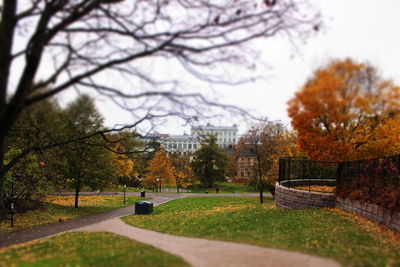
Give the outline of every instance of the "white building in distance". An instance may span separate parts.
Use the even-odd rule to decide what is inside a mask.
[[[207,126],[198,126],[192,127],[191,131],[191,135],[201,140],[203,138],[207,136],[215,136],[216,138],[217,144],[222,148],[227,148],[231,147],[236,144],[238,137],[238,128],[236,124],[230,127],[228,126],[214,126],[210,124],[205,125]]]
[[[169,154],[175,154],[184,156],[193,154],[196,150],[200,148],[200,143],[198,139],[193,136],[184,134],[185,135],[170,135],[163,137],[159,140],[161,147]]]
[[[162,148],[170,155],[175,154],[183,156],[187,155],[188,156],[192,155],[193,153],[201,147],[201,141],[206,137],[211,135],[216,137],[216,142],[221,148],[225,149],[233,147],[236,143],[238,138],[238,128],[236,124],[230,127],[228,126],[214,126],[210,124],[205,125],[207,126],[195,126],[191,128],[191,134],[189,135],[186,134],[182,135],[156,134],[147,137],[144,139],[151,139],[159,143]]]

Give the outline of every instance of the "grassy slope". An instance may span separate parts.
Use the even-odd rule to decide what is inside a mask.
[[[15,227],[11,228],[9,221],[3,221],[1,225],[0,232],[1,233],[25,229],[40,225],[55,223],[61,220],[68,220],[92,214],[104,212],[124,206],[123,203],[123,196],[79,196],[79,209],[74,208],[74,196],[55,196],[46,198],[45,209],[37,210],[21,214],[16,214],[14,218],[15,219],[14,224]],[[126,196],[126,205],[131,205],[138,201],[146,199],[132,196]]]
[[[151,246],[139,243],[129,239],[109,233],[88,233],[77,232],[73,233],[68,233],[43,240],[26,244],[26,245],[10,248],[0,250],[0,266],[93,266],[189,266],[182,259],[176,256],[166,253]]]
[[[219,182],[217,187],[220,188],[219,193],[247,193],[252,193],[256,192],[254,188],[254,186],[249,186],[243,183],[227,182]],[[210,193],[216,193],[216,189],[214,188],[195,188],[190,190],[193,193],[203,193],[206,191]]]
[[[258,204],[256,198],[222,197],[224,198],[188,198],[176,200],[157,207],[154,214],[150,216],[128,216],[123,219],[127,223],[144,228],[172,234],[213,239],[234,241],[284,249],[300,251],[333,258],[346,265],[364,266],[369,265],[373,266],[400,265],[400,242],[390,237],[390,231],[381,231],[374,224],[345,213],[327,209],[307,210],[275,210],[272,200],[268,200],[262,205]]]
[[[104,189],[103,192],[123,192],[124,190],[123,186],[119,185],[117,186],[115,186]],[[125,190],[125,192],[139,192],[142,191],[137,188],[131,187],[126,187]]]
[[[220,188],[219,193],[224,194],[224,193],[228,194],[233,193],[252,193],[257,192],[254,187],[255,186],[250,186],[244,183],[232,182],[220,182],[213,188],[202,188],[195,186],[189,190],[192,193],[205,193],[206,191],[210,193],[216,193],[216,187]],[[103,191],[107,192],[123,192],[123,186],[119,186],[117,187],[111,187]],[[135,188],[130,188],[126,187],[126,192],[139,192],[142,191]],[[177,192],[175,186],[163,186],[164,189],[167,188],[171,189],[171,193]],[[179,193],[187,193],[186,189],[181,188]],[[146,188],[145,191],[148,192],[152,192],[152,188]]]

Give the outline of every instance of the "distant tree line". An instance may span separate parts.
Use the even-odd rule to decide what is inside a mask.
[[[134,133],[127,131],[111,134],[104,134],[108,130],[104,127],[102,115],[98,112],[92,99],[86,95],[82,95],[66,107],[62,109],[54,99],[48,99],[37,103],[26,109],[18,119],[7,139],[7,149],[5,155],[5,161],[15,160],[28,147],[35,148],[23,157],[19,158],[17,162],[6,175],[4,190],[5,203],[16,202],[20,210],[29,209],[39,202],[48,194],[58,190],[72,190],[76,191],[75,207],[78,207],[78,196],[83,187],[92,190],[99,190],[110,186],[120,181],[125,181],[135,179],[134,162],[140,165],[137,154],[125,153],[140,150],[140,143]]]

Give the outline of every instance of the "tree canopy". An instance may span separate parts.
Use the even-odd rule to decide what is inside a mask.
[[[216,143],[216,138],[213,136],[209,136],[203,141],[200,149],[196,151],[195,155],[195,159],[191,162],[191,166],[194,173],[197,179],[201,184],[204,187],[210,188],[214,186],[215,182],[220,181],[225,181],[226,179],[228,168],[228,157],[226,153],[222,151]]]
[[[390,81],[382,78],[374,67],[366,63],[358,63],[350,59],[332,61],[316,70],[303,87],[290,101],[288,111],[294,128],[298,133],[298,147],[312,159],[317,160],[340,161],[389,155],[400,152],[400,87],[396,86]]]
[[[73,187],[75,188],[75,207],[78,208],[78,197],[82,186],[88,186],[94,190],[101,189],[111,184],[114,180],[114,175],[116,171],[116,167],[112,153],[104,148],[106,142],[101,136],[95,135],[93,137],[68,144],[65,148],[65,152],[64,156],[66,160],[65,169],[65,174]],[[65,127],[65,131],[69,136],[70,140],[76,136],[87,135],[100,130],[103,128],[103,119],[101,115],[97,110],[92,99],[85,95],[83,95],[69,105],[64,113],[66,122]]]
[[[256,161],[253,167],[253,171],[254,177],[252,182],[256,183],[261,191],[266,187],[274,195],[274,189],[278,176],[278,171],[279,167],[278,163],[280,157],[290,156],[294,156],[298,153],[295,146],[296,140],[296,135],[285,128],[282,123],[273,121],[265,121],[254,125],[241,137],[236,148],[236,153],[239,155],[244,152],[248,152],[255,157]]]
[[[133,128],[144,121],[172,115],[191,121],[208,115],[209,106],[224,107],[228,110],[238,110],[209,100],[196,91],[189,93],[184,83],[180,82],[185,71],[200,80],[213,83],[223,82],[233,84],[242,82],[226,72],[227,65],[255,69],[253,59],[259,55],[248,46],[254,39],[268,39],[282,34],[293,40],[307,36],[319,22],[319,17],[304,0],[258,1],[189,1],[185,0],[169,1],[151,0],[147,1],[131,0],[3,0],[0,6],[0,186],[0,202],[6,173],[22,159],[32,153],[92,137],[93,133],[69,139],[55,139],[50,143],[23,147],[12,159],[5,161],[7,151],[6,140],[22,111],[36,103],[70,89],[111,99],[114,104],[132,113],[132,122],[101,131],[103,133]],[[163,76],[159,70],[162,64],[172,65],[171,72]]]
[[[23,109],[37,102],[71,88],[87,92],[94,92],[110,98],[119,106],[131,112],[135,121],[126,126],[132,127],[146,120],[169,115],[175,115],[189,120],[203,116],[206,110],[199,106],[218,105],[199,94],[183,92],[184,86],[179,82],[182,77],[182,71],[173,72],[173,76],[164,77],[158,72],[152,72],[146,61],[159,63],[171,61],[182,70],[204,81],[231,83],[232,77],[223,72],[228,64],[235,64],[239,67],[255,68],[251,58],[257,57],[256,53],[245,53],[243,48],[254,39],[270,38],[280,34],[290,36],[292,32],[305,37],[319,21],[318,15],[311,11],[308,4],[301,0],[263,1],[194,1],[141,1],[79,0],[75,1],[15,0],[4,0],[1,6],[0,31],[0,101],[0,165],[3,165],[4,141],[15,121]],[[12,167],[7,165],[0,169],[0,187],[2,183],[2,175]],[[28,146],[25,150],[30,151],[35,149]]]
[[[152,159],[148,162],[147,173],[144,178],[143,183],[149,187],[154,187],[156,188],[167,185],[173,185],[175,181],[174,173],[175,175],[175,169],[172,164],[170,160],[163,151],[157,151]]]
[[[174,167],[174,171],[175,181],[177,187],[177,191],[179,194],[179,189],[182,188],[188,188],[188,187],[193,185],[194,181],[194,174],[192,169],[190,166],[190,161],[188,157],[185,157],[177,155],[173,155],[171,158],[172,163]]]

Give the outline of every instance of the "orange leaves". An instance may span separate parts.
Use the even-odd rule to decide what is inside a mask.
[[[400,105],[400,89],[392,85],[391,81],[383,80],[374,68],[366,64],[360,64],[349,59],[333,61],[317,70],[304,86],[288,103],[288,113],[292,120],[292,125],[298,132],[298,144],[300,149],[308,154],[310,158],[317,160],[339,161],[392,154],[399,152],[400,148],[398,144],[400,125],[399,119]],[[393,146],[388,148],[389,143]]]
[[[173,184],[174,180],[174,174],[175,170],[171,163],[169,158],[162,151],[158,151],[153,158],[149,163],[147,170],[148,172],[145,177],[143,181],[147,186],[151,187],[156,185],[169,185]]]
[[[115,167],[114,175],[117,177],[128,177],[132,173],[134,165],[134,162],[125,154],[112,153],[112,160],[113,164]],[[114,145],[113,150],[122,153],[126,152],[124,148],[121,144],[117,143],[118,144]]]
[[[182,188],[186,188],[194,184],[194,175],[193,171],[191,167],[187,165],[185,165],[179,170],[176,169],[175,174],[176,185]]]

